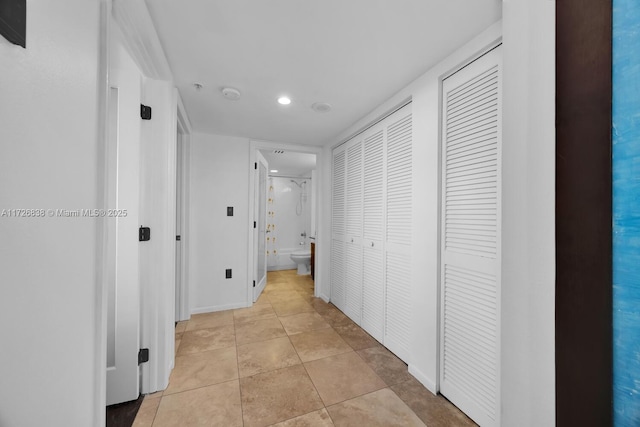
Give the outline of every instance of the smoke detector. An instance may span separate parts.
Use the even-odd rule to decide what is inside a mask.
[[[240,99],[241,95],[240,91],[234,88],[228,87],[224,87],[226,88],[221,89],[221,91],[224,97],[229,100],[236,101]]]
[[[331,106],[330,104],[321,102],[316,102],[310,107],[315,111],[321,113],[325,113],[330,111],[332,107]]]

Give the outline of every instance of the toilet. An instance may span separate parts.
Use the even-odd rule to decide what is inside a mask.
[[[291,253],[290,257],[292,261],[294,261],[297,265],[297,275],[303,275],[310,274],[310,262],[311,254],[310,249],[303,249],[301,250],[297,250]]]

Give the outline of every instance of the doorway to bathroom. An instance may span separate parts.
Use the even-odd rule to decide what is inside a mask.
[[[258,142],[252,142],[252,183],[254,187],[251,192],[252,196],[250,244],[252,259],[249,266],[254,275],[250,279],[250,294],[254,303],[258,299],[266,283],[263,279],[268,271],[295,270],[297,274],[312,275],[311,265],[313,264],[315,273],[319,265],[315,256],[312,262],[311,249],[316,243],[318,236],[318,202],[319,190],[318,155],[322,149],[317,147],[297,146]],[[318,279],[318,274],[313,274],[314,278]],[[314,291],[318,295],[318,287]]]

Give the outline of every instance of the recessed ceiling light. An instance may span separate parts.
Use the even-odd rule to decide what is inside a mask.
[[[324,113],[329,112],[332,108],[330,104],[321,102],[316,102],[311,106],[313,110],[320,113]]]
[[[278,103],[282,105],[288,105],[291,103],[291,99],[285,96],[282,96],[278,98]]]
[[[276,173],[279,171],[276,169],[272,169],[271,168],[270,173]]]
[[[228,87],[226,87],[221,89],[221,91],[223,95],[226,99],[235,101],[239,100],[241,96],[240,91],[234,88]]]

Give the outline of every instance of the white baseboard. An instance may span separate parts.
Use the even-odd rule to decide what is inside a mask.
[[[408,372],[412,375],[431,392],[435,395],[438,393],[438,389],[436,383],[430,379],[413,365],[409,364],[408,368]]]
[[[319,298],[321,298],[324,302],[328,303],[330,302],[330,298],[327,296],[323,294],[319,294]]]
[[[239,303],[236,303],[224,305],[216,306],[201,307],[195,308],[191,310],[191,314],[200,314],[214,312],[227,310],[247,307],[247,305],[244,301]]]

